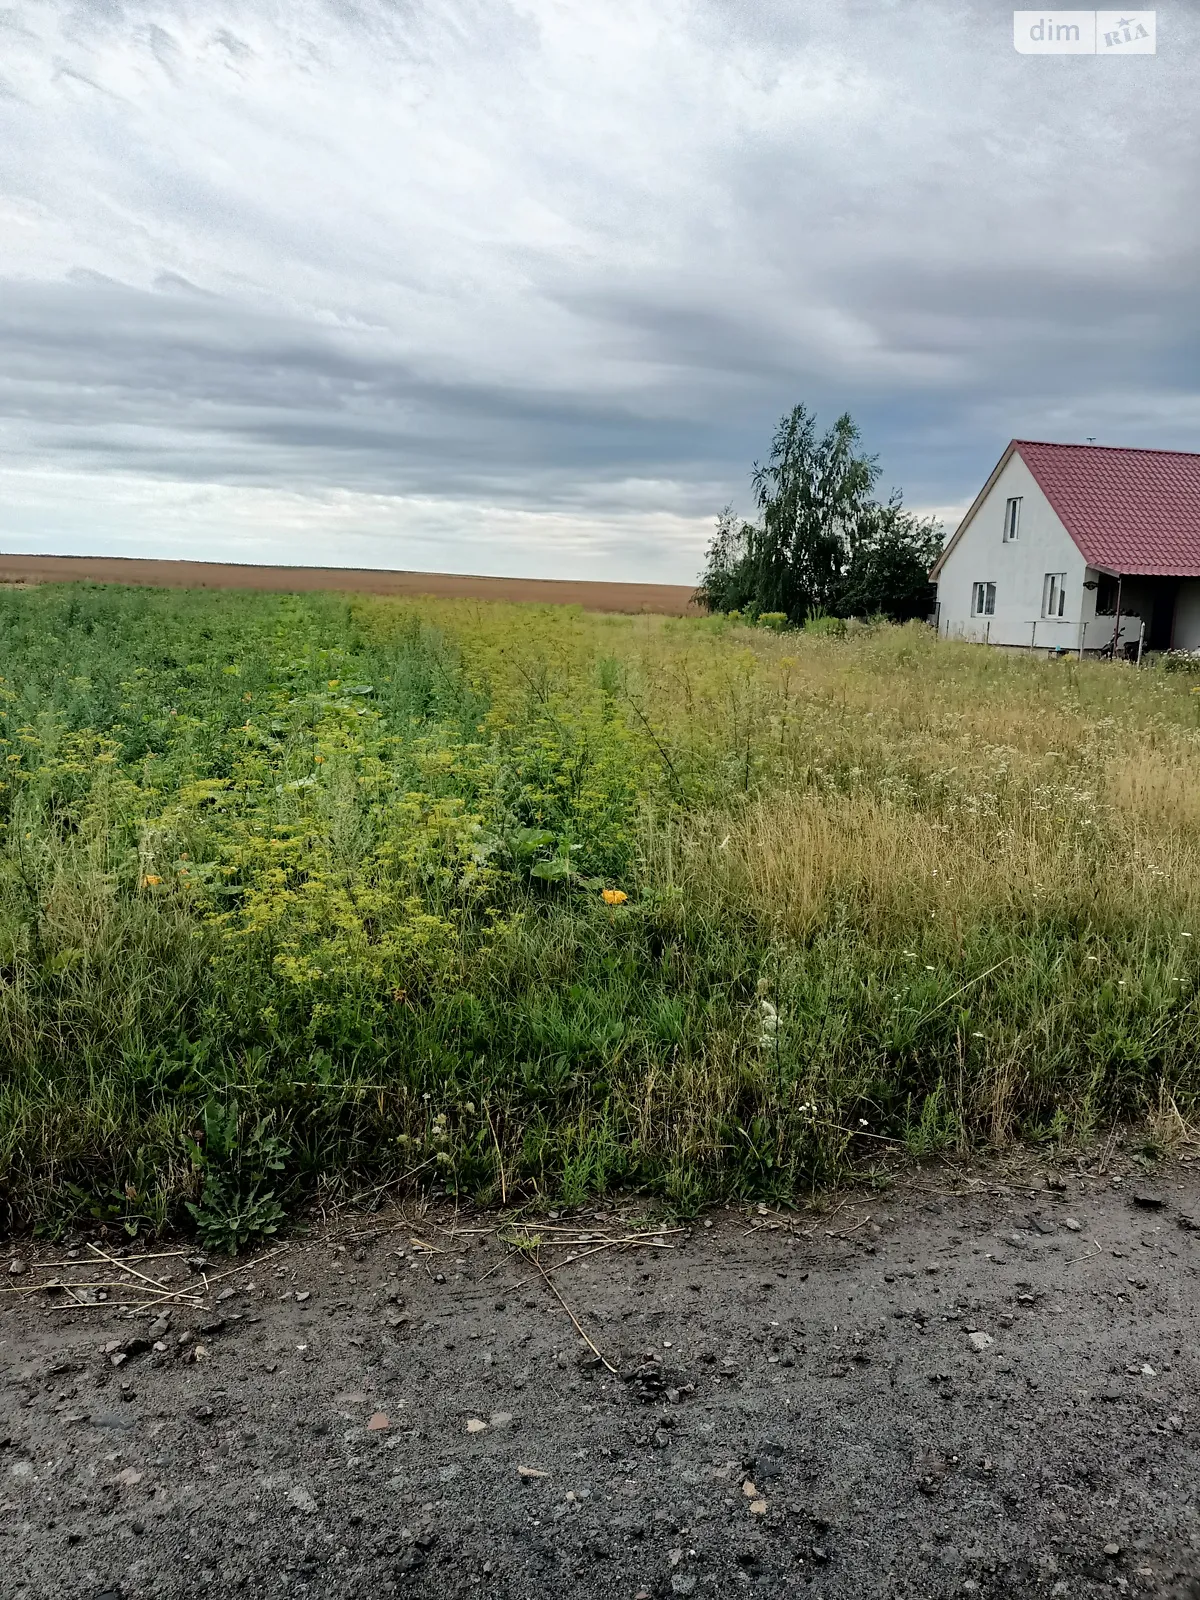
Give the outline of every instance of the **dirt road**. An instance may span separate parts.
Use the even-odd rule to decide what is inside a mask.
[[[692,586],[560,579],[527,579],[386,570],[280,566],[130,558],[0,555],[0,584],[83,582],[194,589],[242,589],[283,592],[335,591],[398,597],[456,598],[578,606],[590,611],[681,616],[698,614]]]
[[[630,1209],[545,1219],[538,1267],[495,1219],[433,1211],[373,1219],[343,1215],[326,1234],[241,1263],[190,1270],[181,1255],[150,1260],[133,1248],[123,1264],[191,1297],[119,1308],[156,1292],[76,1240],[77,1252],[20,1249],[0,1314],[0,1589],[6,1597],[323,1596],[663,1597],[676,1595],[945,1596],[1191,1595],[1200,1551],[1197,1432],[1200,1421],[1200,1173],[1182,1165],[1154,1180],[1083,1173],[961,1176],[927,1172],[819,1215],[723,1211],[676,1232],[635,1233]],[[32,1290],[51,1279],[132,1287],[73,1291],[110,1298],[86,1309],[57,1310],[66,1295]]]

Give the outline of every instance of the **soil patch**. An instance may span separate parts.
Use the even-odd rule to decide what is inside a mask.
[[[4,1594],[15,1597],[355,1596],[650,1597],[685,1595],[1110,1596],[1187,1594],[1200,1550],[1197,1473],[1200,1176],[1180,1168],[1154,1185],[1087,1175],[916,1179],[880,1197],[853,1197],[825,1216],[723,1211],[677,1232],[635,1233],[628,1215],[605,1210],[543,1220],[537,1262],[518,1246],[534,1227],[432,1211],[345,1220],[324,1239],[288,1243],[235,1266],[129,1252],[125,1264],[189,1297],[145,1303],[151,1288],[72,1291],[111,1297],[86,1309],[59,1310],[66,1291],[6,1293],[0,1340]],[[4,1285],[137,1281],[79,1242],[78,1253],[21,1250]]]

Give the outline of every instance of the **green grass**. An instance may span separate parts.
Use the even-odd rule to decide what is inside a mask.
[[[0,593],[0,1216],[53,1231],[82,1216],[146,1231],[180,1221],[229,1246],[277,1226],[291,1205],[408,1177],[487,1201],[544,1195],[571,1204],[606,1189],[635,1187],[685,1209],[720,1195],[784,1199],[896,1150],[920,1154],[1022,1140],[1084,1143],[1115,1119],[1155,1119],[1162,1139],[1194,1118],[1200,1077],[1195,940],[1200,860],[1200,705],[1186,674],[1041,661],[937,642],[918,626],[779,635],[720,619],[621,618],[534,607],[52,587]]]

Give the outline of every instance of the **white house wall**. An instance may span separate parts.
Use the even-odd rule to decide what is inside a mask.
[[[1095,617],[1095,592],[1083,589],[1087,564],[1019,454],[1013,453],[944,564],[938,579],[939,631],[943,636],[979,640],[1001,645],[1078,648],[1081,624]],[[1047,573],[1065,573],[1065,611],[1061,620],[1042,617],[1044,579]],[[978,581],[996,585],[995,610],[991,617],[971,616],[972,587]],[[1003,529],[1006,501],[1013,496],[1022,500],[1018,540],[1005,543]]]

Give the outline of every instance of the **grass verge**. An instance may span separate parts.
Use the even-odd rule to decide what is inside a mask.
[[[0,593],[0,1196],[9,1223],[54,1231],[83,1216],[138,1231],[184,1221],[229,1247],[275,1227],[300,1198],[410,1178],[485,1200],[541,1193],[569,1204],[614,1187],[639,1187],[684,1210],[721,1195],[783,1199],[882,1153],[1084,1141],[1115,1119],[1153,1119],[1167,1132],[1196,1117],[1200,1048],[1195,940],[1200,859],[1200,702],[1187,675],[1031,659],[935,641],[919,626],[779,636],[720,620],[610,617],[528,606],[49,587]]]

